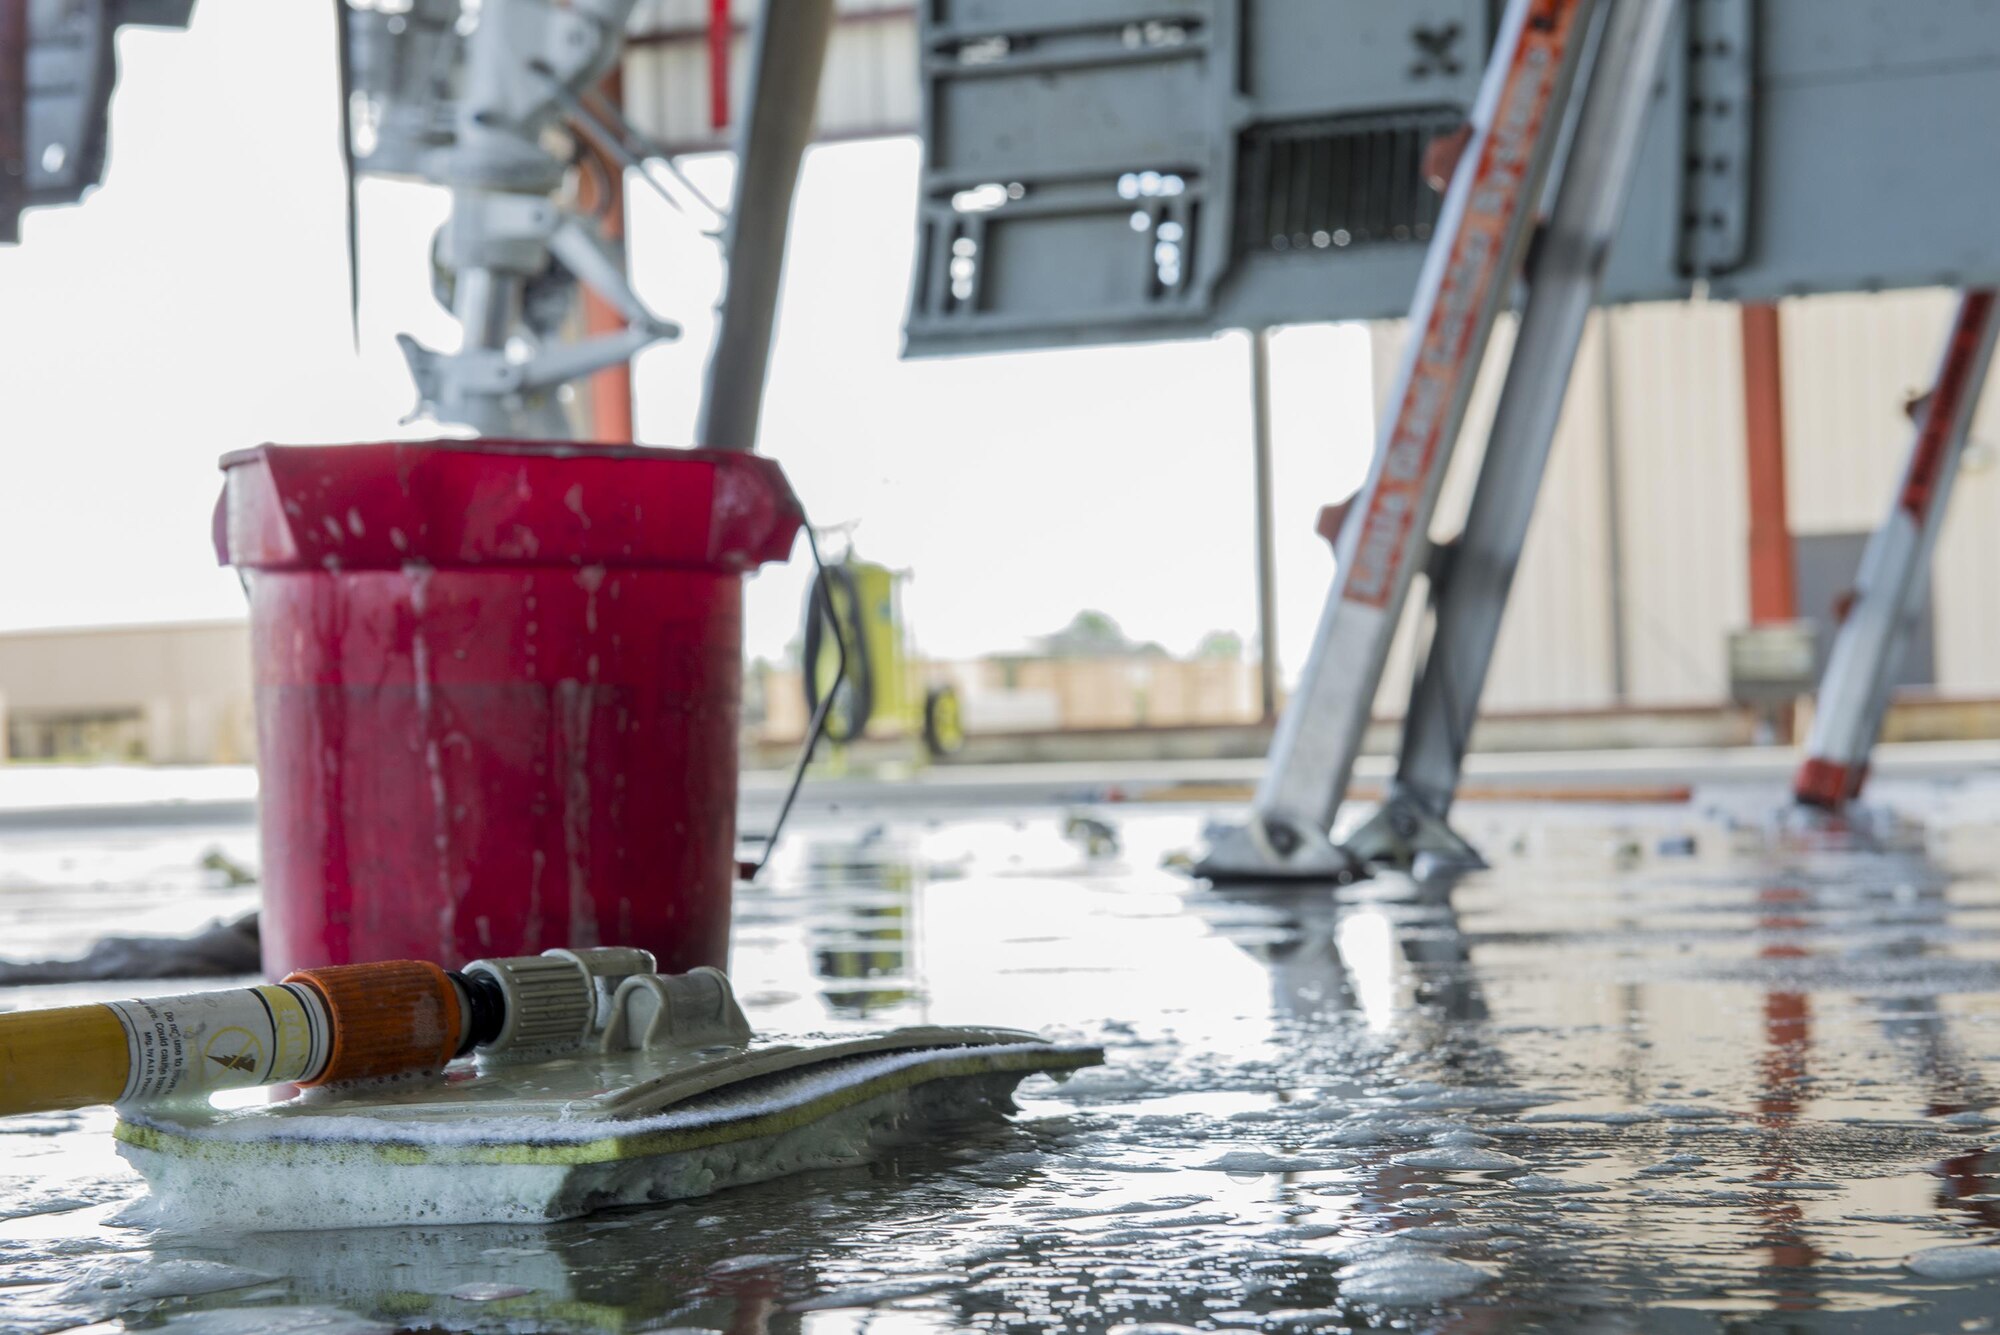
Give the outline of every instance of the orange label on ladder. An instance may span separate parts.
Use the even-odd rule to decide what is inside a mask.
[[[1382,608],[1389,603],[1410,548],[1410,530],[1429,485],[1453,397],[1476,369],[1465,366],[1471,336],[1494,285],[1507,271],[1506,239],[1519,210],[1534,206],[1525,189],[1531,158],[1548,116],[1568,45],[1575,36],[1578,0],[1547,0],[1529,16],[1491,121],[1473,165],[1465,212],[1452,240],[1439,293],[1422,330],[1416,361],[1396,411],[1395,426],[1383,455],[1382,469],[1363,517],[1344,596],[1353,602]]]

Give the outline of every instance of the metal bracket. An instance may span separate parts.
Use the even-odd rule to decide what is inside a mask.
[[[542,267],[551,253],[579,280],[627,317],[628,327],[577,341],[549,341],[525,356],[514,355],[501,340],[476,341],[469,336],[462,351],[447,354],[425,347],[407,334],[397,337],[419,394],[417,413],[471,425],[485,435],[568,435],[561,404],[550,394],[564,383],[627,360],[654,342],[679,335],[679,324],[655,315],[631,287],[621,263],[589,225],[545,198],[514,193],[462,190],[450,222],[440,237],[440,261],[450,272],[471,272],[469,281],[493,285],[492,274],[523,276]]]
[[[1679,256],[1682,273],[1697,280],[1731,271],[1745,264],[1748,253],[1754,115],[1755,23],[1751,0],[1687,0],[1687,89]]]
[[[1488,865],[1475,848],[1452,829],[1445,817],[1427,810],[1413,794],[1394,788],[1376,812],[1350,835],[1343,846],[1350,855],[1364,864],[1412,869],[1421,857],[1429,857],[1433,866],[1455,869],[1482,869]]]
[[[1240,0],[1098,0],[1090,5],[940,3],[918,7],[927,153],[919,206],[918,254],[907,322],[911,349],[971,328],[1006,327],[1022,318],[1011,309],[1025,296],[1036,308],[1053,298],[1067,323],[1123,320],[1142,324],[1164,314],[1206,312],[1228,263],[1234,150],[1226,125],[1236,117]],[[1062,275],[996,271],[996,260],[1053,242],[1064,257]]]
[[[1260,882],[1299,881],[1317,883],[1347,884],[1367,876],[1366,864],[1320,830],[1278,818],[1253,815],[1245,825],[1224,830],[1212,840],[1208,852],[1193,866],[1193,875],[1217,882]]]

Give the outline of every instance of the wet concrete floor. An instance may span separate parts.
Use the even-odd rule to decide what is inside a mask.
[[[0,1331],[561,1331],[1322,1330],[1981,1331],[2000,1319],[2000,845],[1989,801],[1944,788],[1909,805],[1928,822],[1862,848],[1775,832],[1764,793],[1732,806],[1465,809],[1466,824],[1497,867],[1450,883],[1387,876],[1346,890],[1214,890],[1162,864],[1199,841],[1210,811],[1154,804],[932,813],[906,806],[809,812],[760,887],[740,896],[732,968],[750,1018],[765,1032],[849,1032],[918,1022],[1010,1024],[1107,1047],[1107,1067],[1023,1086],[1016,1122],[878,1164],[559,1224],[184,1236],[118,1222],[141,1185],[113,1152],[107,1111],[0,1125]],[[185,931],[250,905],[255,894],[198,865],[211,848],[254,864],[254,834],[237,826],[10,830],[0,842],[0,954],[76,954],[102,931]],[[84,983],[0,992],[2,1006],[71,1004],[141,989]]]

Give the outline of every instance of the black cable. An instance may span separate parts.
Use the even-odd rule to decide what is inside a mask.
[[[823,647],[823,626],[831,621],[838,630],[840,600],[832,596],[837,585],[854,617],[857,640],[848,650],[846,704],[837,715],[829,712],[827,736],[836,743],[845,743],[862,735],[873,712],[873,666],[867,643],[859,586],[844,563],[822,568],[816,576],[804,630],[802,684],[808,711],[818,711],[822,700],[817,668]],[[827,691],[829,700],[840,694],[838,680]],[[815,607],[821,604],[832,610],[824,615],[817,614]]]
[[[359,351],[359,313],[360,291],[358,226],[358,190],[353,135],[353,73],[350,41],[351,17],[348,0],[335,0],[340,145],[344,184],[344,197],[351,338],[355,351]]]
[[[770,861],[817,745],[824,732],[827,715],[840,685],[846,678],[848,666],[847,647],[824,583],[821,577],[827,568],[821,557],[814,531],[808,520],[803,525],[815,567],[814,592],[823,603],[822,612],[833,627],[837,659],[834,683],[813,713],[799,759],[771,830],[765,838],[763,852],[755,864],[739,863],[739,876],[746,882],[754,881]]]

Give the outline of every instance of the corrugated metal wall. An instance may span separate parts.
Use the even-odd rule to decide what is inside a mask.
[[[1690,303],[1628,307],[1594,316],[1586,334],[1488,683],[1484,706],[1493,710],[1711,704],[1727,698],[1726,636],[1748,621],[1746,468],[1738,311],[1733,305]],[[1927,385],[1954,303],[1953,293],[1930,290],[1789,300],[1781,306],[1790,523],[1798,534],[1863,532],[1881,521],[1902,468],[1910,434],[1904,403]],[[2000,622],[1991,588],[2000,553],[2000,388],[1982,401],[1968,458],[1942,535],[1935,573],[1938,691],[1962,696],[2000,693]],[[1496,356],[1480,379],[1460,453],[1448,475],[1433,533],[1447,536],[1459,528],[1497,393]],[[1384,713],[1400,713],[1408,689],[1412,626],[1405,624],[1378,702]],[[1373,329],[1377,403],[1385,401],[1404,337],[1400,323],[1385,323]],[[1623,646],[1625,690],[1617,692],[1610,557],[1613,516],[1623,554],[1623,615],[1615,630]],[[1496,330],[1496,355],[1512,336],[1510,321]]]
[[[1996,597],[1996,572],[2000,572],[2000,382],[2000,374],[1988,383],[1974,422],[1973,433],[1940,540],[1934,570],[1935,648],[1940,692],[1961,695],[2000,695],[2000,597]],[[1940,320],[1931,342],[1941,339],[1943,324]]]
[[[897,0],[836,0],[837,17],[821,87],[818,135],[832,139],[912,133],[918,122],[916,31],[912,7]],[[629,27],[635,38],[625,57],[626,113],[647,136],[677,153],[727,147],[730,134],[711,125],[706,34],[708,0],[642,0]],[[738,32],[733,38],[730,85],[733,125],[747,75],[747,30],[759,8],[755,0],[733,0],[733,16]]]
[[[1871,529],[1881,521],[1903,464],[1910,431],[1904,404],[1927,385],[1953,303],[1950,292],[1925,291],[1882,296],[1844,295],[1785,302],[1780,309],[1790,525],[1795,534],[1837,533]]]
[[[1533,526],[1520,571],[1521,597],[1509,601],[1514,614],[1505,624],[1495,654],[1509,665],[1509,693],[1518,708],[1542,708],[1561,698],[1581,707],[1607,706],[1615,702],[1611,559],[1612,519],[1607,503],[1609,483],[1603,420],[1607,400],[1601,391],[1605,372],[1603,343],[1594,331],[1587,330],[1573,375],[1576,384],[1558,427],[1539,505],[1541,522]],[[1567,636],[1569,652],[1552,652],[1547,645]]]
[[[1733,305],[1663,304],[1627,308],[1611,314],[1619,483],[1618,515],[1624,552],[1623,632],[1628,669],[1628,704],[1712,703],[1727,699],[1726,632],[1747,622],[1748,600],[1745,433],[1738,310]]]
[[[1735,349],[1733,317],[1718,332],[1711,321],[1687,321],[1685,308],[1659,307],[1594,315],[1586,330],[1489,677],[1485,707],[1500,710],[1595,708],[1619,703],[1616,635],[1623,635],[1627,702],[1653,704],[1718,699],[1726,686],[1720,631],[1709,635],[1717,596],[1742,613],[1741,544],[1708,544],[1695,560],[1675,562],[1682,581],[1664,580],[1647,553],[1668,545],[1674,515],[1698,488],[1671,438],[1685,430],[1704,438],[1701,453],[1725,453],[1740,471],[1741,421],[1721,420],[1732,406],[1740,419],[1740,389],[1733,381],[1722,402],[1659,404],[1657,386],[1687,376],[1689,359],[1717,353],[1703,344],[1726,332],[1725,366]],[[1514,335],[1511,317],[1499,325],[1468,414],[1462,445],[1448,473],[1432,532],[1443,538],[1460,529],[1498,396],[1502,358]],[[1411,660],[1413,611],[1400,635],[1378,704],[1385,714],[1402,711]],[[1377,404],[1386,398],[1404,336],[1401,323],[1385,323],[1374,328]],[[1611,563],[1613,518],[1620,527],[1627,572],[1624,625],[1614,627]],[[1697,527],[1741,522],[1740,482],[1728,515],[1705,503]],[[1620,504],[1610,504],[1613,469],[1620,481]]]

